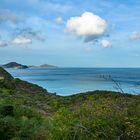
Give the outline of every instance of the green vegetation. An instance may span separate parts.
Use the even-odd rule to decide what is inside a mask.
[[[6,87],[3,80],[1,80],[0,95],[0,139],[3,140],[140,140],[140,96],[138,95],[123,94],[115,92],[103,91],[98,91],[83,93],[75,95],[64,97],[48,93],[48,92],[40,87],[12,77],[7,73],[5,73],[8,77],[10,76],[12,78],[9,80],[3,79],[10,85],[12,82],[13,87],[10,86]]]

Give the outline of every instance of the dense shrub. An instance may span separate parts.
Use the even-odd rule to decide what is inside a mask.
[[[11,105],[6,105],[2,107],[1,110],[1,114],[4,116],[13,116],[14,114],[14,107]]]

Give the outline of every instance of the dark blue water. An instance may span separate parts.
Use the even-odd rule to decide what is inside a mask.
[[[16,69],[8,69],[9,72],[15,77],[17,77],[30,82],[35,83],[45,88],[49,91],[51,92],[55,92],[60,95],[69,95],[77,93],[86,91],[101,90],[107,90],[120,91],[120,87],[124,92],[135,94],[136,94],[140,93],[140,68],[66,68],[46,69],[39,69],[36,68],[32,69],[24,69],[20,70]],[[118,88],[117,83],[119,86]],[[114,83],[116,82],[117,84]]]

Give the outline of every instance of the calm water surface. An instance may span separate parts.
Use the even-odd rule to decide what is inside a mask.
[[[7,69],[14,77],[22,79],[39,85],[45,88],[49,91],[51,92],[55,92],[60,95],[69,95],[77,93],[86,91],[99,90],[109,90],[118,91],[117,87],[114,83],[110,78],[110,76],[118,83],[119,83],[124,92],[135,94],[136,94],[140,93],[140,68],[65,68],[47,69],[43,69],[33,68],[31,69],[20,69],[22,70],[16,69]]]

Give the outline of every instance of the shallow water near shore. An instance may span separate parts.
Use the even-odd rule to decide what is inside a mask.
[[[122,90],[127,93],[135,94],[139,94],[140,92],[140,68],[55,68],[51,69],[43,68],[32,68],[28,69],[7,69],[7,71],[11,73],[15,78],[19,78],[39,85],[45,88],[50,92],[54,93],[55,92],[59,95],[64,95],[62,96],[71,95],[76,93],[83,92],[97,90],[105,90],[120,91],[117,87],[115,83],[111,80],[111,78],[117,82],[118,83],[119,83]]]

